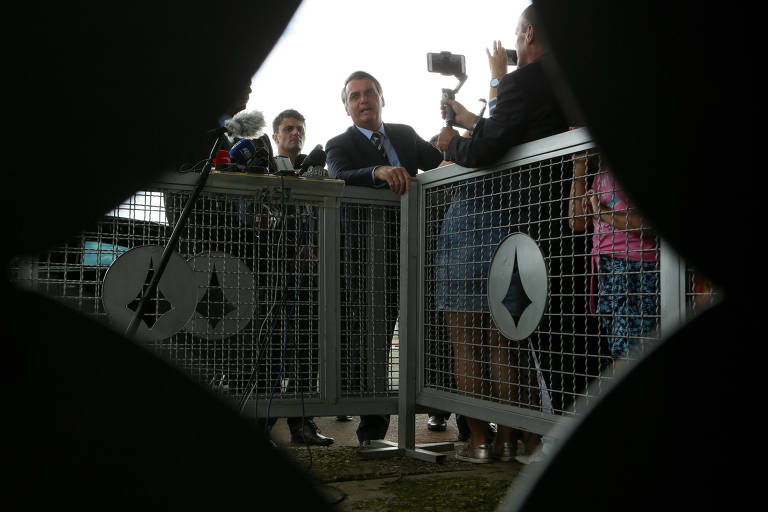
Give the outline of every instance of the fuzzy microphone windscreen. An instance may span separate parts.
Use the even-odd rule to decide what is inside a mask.
[[[241,111],[229,120],[225,121],[224,126],[232,136],[240,138],[257,138],[266,125],[263,113],[256,111]]]

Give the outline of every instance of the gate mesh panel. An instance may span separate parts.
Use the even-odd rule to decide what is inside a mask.
[[[227,395],[241,396],[251,391],[251,397],[298,398],[301,391],[303,398],[318,398],[319,359],[318,342],[318,208],[307,204],[286,204],[257,201],[253,197],[203,192],[196,202],[178,243],[177,250],[195,270],[198,302],[190,320],[181,331],[165,339],[144,342],[152,349],[193,377]],[[57,297],[85,313],[107,320],[101,299],[104,276],[112,261],[129,249],[144,245],[166,245],[173,226],[189,196],[188,192],[166,190],[139,193],[78,237],[30,261],[20,262],[9,270],[17,281],[28,283],[44,293]],[[142,320],[150,324],[167,310],[150,306]],[[122,332],[128,326],[113,326]]]
[[[400,209],[399,205],[394,206],[343,202],[340,213],[341,240],[340,253],[340,323],[341,327],[340,342],[341,393],[343,397],[384,396],[397,396],[399,371],[398,367],[399,341],[397,322],[399,309],[399,253]]]
[[[573,413],[574,399],[586,395],[587,385],[597,381],[615,358],[633,357],[659,335],[658,243],[652,231],[626,224],[638,212],[619,202],[621,187],[611,184],[597,154],[593,153],[587,161],[581,154],[575,158],[586,172],[584,193],[574,189],[573,204],[591,203],[591,196],[598,198],[604,213],[597,225],[591,212],[569,211],[575,157],[568,155],[425,187],[424,320],[425,368],[424,387],[551,413]],[[538,327],[528,339],[516,341],[503,338],[495,328],[488,304],[486,276],[496,247],[508,234],[523,232],[535,240],[544,256],[548,273],[548,303]],[[634,350],[617,356],[622,345],[630,346]],[[591,190],[602,184],[603,190],[598,196]]]

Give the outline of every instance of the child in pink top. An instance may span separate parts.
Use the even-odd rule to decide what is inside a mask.
[[[601,331],[607,337],[610,354],[613,359],[625,358],[629,351],[646,340],[656,328],[658,319],[658,256],[656,238],[607,168],[602,168],[594,175],[591,186],[587,191],[587,156],[582,154],[574,158],[574,174],[569,204],[570,225],[574,231],[582,232],[587,229],[587,217],[591,216],[593,233],[593,272],[598,271],[599,291],[597,309],[600,319]]]

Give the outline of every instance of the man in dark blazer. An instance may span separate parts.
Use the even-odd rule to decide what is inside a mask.
[[[536,30],[533,21],[535,14],[531,6],[521,14],[517,29],[516,49],[518,56],[518,69],[503,76],[500,81],[492,80],[491,87],[498,87],[496,104],[489,118],[478,117],[454,100],[444,99],[441,104],[451,106],[455,113],[455,125],[468,129],[470,137],[460,137],[456,130],[446,127],[442,129],[437,142],[437,147],[446,153],[446,160],[468,167],[476,167],[490,165],[496,162],[513,146],[566,131],[569,127],[566,118],[559,106],[549,80],[544,69],[550,56],[547,44],[540,30]]]
[[[429,170],[437,167],[442,161],[442,154],[422,138],[408,125],[383,123],[381,116],[384,100],[379,82],[367,73],[358,70],[346,80],[341,96],[347,113],[355,123],[344,133],[331,139],[326,146],[328,171],[331,177],[344,180],[348,185],[388,188],[396,194],[401,194],[410,189],[410,184],[418,169]],[[371,140],[371,134],[376,131],[382,132],[383,154]]]
[[[354,123],[346,132],[329,140],[326,145],[328,173],[330,177],[343,180],[349,185],[388,189],[399,196],[409,190],[418,170],[430,170],[439,166],[443,160],[440,151],[423,139],[409,125],[382,123],[382,110],[384,103],[381,85],[371,74],[357,70],[346,79],[341,96],[346,111]],[[341,337],[342,367],[342,391],[346,396],[371,397],[371,361],[366,361],[366,355],[371,353],[368,341],[375,331],[386,330],[388,339],[386,350],[388,354],[397,313],[399,283],[398,268],[399,212],[394,209],[383,209],[383,217],[377,213],[375,223],[384,224],[384,305],[383,312],[377,312],[377,316],[383,316],[384,327],[376,327],[379,319],[374,319],[373,325],[366,321],[366,309],[373,306],[367,303],[375,290],[367,290],[367,263],[369,255],[365,240],[369,239],[368,229],[375,229],[365,209],[348,204],[341,211],[342,255],[342,333]],[[369,446],[371,441],[385,438],[389,423],[389,415],[361,415],[357,435],[361,446]],[[375,351],[383,352],[383,347],[375,347]]]

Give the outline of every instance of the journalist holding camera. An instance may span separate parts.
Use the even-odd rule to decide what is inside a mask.
[[[536,21],[533,6],[529,6],[520,16],[516,30],[517,70],[506,74],[507,54],[498,42],[494,44],[494,54],[489,56],[492,71],[490,117],[482,118],[467,110],[461,103],[446,97],[441,102],[441,108],[446,116],[446,106],[451,107],[455,116],[454,125],[469,130],[470,138],[460,137],[458,131],[449,127],[442,128],[436,147],[447,153],[445,159],[467,167],[477,167],[494,163],[512,146],[565,131],[569,126],[560,108],[544,71],[544,62],[550,58],[548,46]]]

